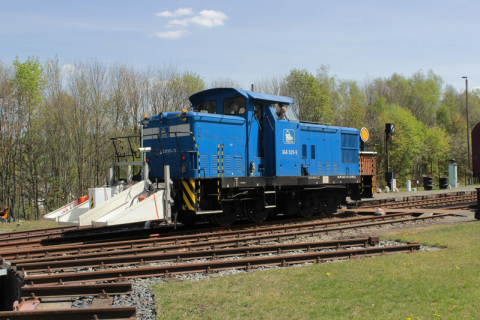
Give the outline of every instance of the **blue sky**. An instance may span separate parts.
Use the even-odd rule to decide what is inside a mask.
[[[431,69],[445,81],[459,89],[464,88],[464,75],[469,77],[469,88],[480,87],[480,25],[479,21],[480,1],[425,1],[325,1],[281,0],[233,1],[102,1],[98,0],[0,1],[0,60],[9,63],[18,55],[21,61],[30,55],[39,56],[42,61],[57,55],[62,64],[95,58],[108,63],[118,61],[130,63],[139,68],[146,68],[150,65],[175,64],[179,69],[196,72],[207,80],[228,77],[241,83],[246,87],[260,78],[287,74],[291,68],[306,69],[314,73],[322,64],[330,65],[330,72],[342,79],[350,79],[362,82],[365,78],[388,77],[394,72],[410,76],[414,71]]]

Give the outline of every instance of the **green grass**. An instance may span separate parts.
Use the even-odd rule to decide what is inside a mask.
[[[0,226],[0,231],[6,231],[4,232],[14,231],[27,230],[44,228],[55,227],[59,226],[60,225],[56,222],[44,221],[26,221],[22,223],[5,223],[5,224],[4,228],[1,223]]]
[[[409,319],[477,319],[480,308],[480,222],[449,226],[435,226],[404,231],[398,231],[382,235],[383,239],[400,239],[404,241],[417,241],[440,247],[444,250],[359,259],[338,263],[328,263],[266,271],[257,271],[207,280],[166,283],[157,283],[152,287],[156,295],[157,313],[160,319],[200,318],[205,319],[243,318],[264,319]]]

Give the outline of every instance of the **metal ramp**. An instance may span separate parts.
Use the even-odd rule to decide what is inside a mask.
[[[156,221],[165,220],[165,214],[163,202],[165,191],[161,190],[139,202],[139,196],[132,200],[131,203],[126,203],[94,221],[92,221],[92,225],[97,226],[101,226],[125,224],[137,222]]]
[[[142,174],[143,180],[131,185],[131,168],[132,164],[127,162],[127,182],[124,184],[113,186],[113,169],[109,169],[109,186],[89,189],[89,200],[79,204],[75,201],[44,216],[44,220],[49,221],[56,221],[61,225],[88,226],[101,226],[126,224],[138,222],[157,221],[163,221],[167,223],[172,223],[171,205],[174,203],[171,197],[171,188],[173,184],[170,178],[170,166],[164,166],[165,179],[165,183],[156,183],[155,186],[148,180],[148,165],[143,162],[142,169]],[[128,188],[123,190],[124,186]]]
[[[88,200],[79,204],[79,200],[78,199],[64,206],[45,215],[44,214],[43,220],[46,221],[58,221],[59,217],[65,214],[69,211],[77,207],[86,203],[88,208]]]
[[[108,200],[100,205],[85,213],[77,217],[76,218],[76,225],[81,226],[91,226],[93,221],[98,219],[121,206],[125,205],[128,202],[132,201],[134,198],[145,190],[146,182],[142,181],[137,183],[129,188],[125,190],[116,196]]]
[[[77,225],[76,221],[77,221],[78,217],[84,214],[90,210],[90,206],[89,201],[86,201],[78,206],[56,217],[58,223],[64,225]]]

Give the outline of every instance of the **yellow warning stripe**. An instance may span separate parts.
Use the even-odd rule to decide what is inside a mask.
[[[188,186],[190,185],[186,182],[188,181],[183,180],[182,183],[184,187],[184,191],[185,189],[189,196],[189,198],[193,200],[193,203],[195,203],[195,199],[194,192],[193,194],[191,188],[194,188],[194,186]]]
[[[189,210],[194,210],[193,206],[190,204],[189,200],[186,195],[187,194],[183,193],[183,198]]]

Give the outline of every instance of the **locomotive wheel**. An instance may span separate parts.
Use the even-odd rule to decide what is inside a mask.
[[[313,216],[318,216],[322,214],[323,214],[322,207],[322,197],[316,194],[315,194],[313,199],[312,200],[314,204],[314,208],[315,207]]]
[[[246,203],[245,206],[245,214],[248,220],[253,223],[259,223],[265,221],[269,214],[269,210],[265,209],[263,204],[260,200],[252,203]]]
[[[301,200],[301,204],[302,205],[298,206],[297,215],[302,218],[308,218],[312,216],[315,212],[315,208],[314,203],[310,197],[302,197]]]
[[[332,195],[333,196],[323,196],[322,201],[322,210],[324,214],[328,215],[332,215],[336,213],[337,211],[338,205],[336,201],[336,197]]]
[[[220,227],[227,227],[231,225],[236,222],[237,216],[237,211],[233,205],[229,204],[224,204],[223,207],[223,212],[221,213],[217,213],[210,216],[213,224]]]
[[[288,199],[285,207],[283,211],[283,214],[286,216],[290,217],[294,215],[295,215],[298,210],[298,208],[297,201],[294,199]]]

